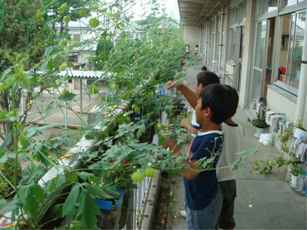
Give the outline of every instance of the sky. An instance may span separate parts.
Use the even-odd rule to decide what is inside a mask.
[[[151,0],[128,0],[127,7],[132,11],[128,14],[133,16],[133,20],[138,20],[143,19],[146,14],[150,9],[150,4],[149,4]],[[179,22],[180,19],[178,5],[177,0],[158,0],[159,3],[164,7],[165,7],[166,14],[170,17]],[[83,24],[88,24],[87,20],[83,19],[83,20],[76,22],[70,22],[69,26],[80,26],[80,21],[82,25]],[[105,2],[110,3],[114,2],[114,0],[104,0]],[[131,4],[128,2],[132,2]]]
[[[161,0],[159,1],[164,1],[165,3],[167,14],[174,19],[178,21],[179,21],[179,12],[177,0]]]
[[[164,5],[166,12],[170,17],[178,21],[179,21],[179,12],[178,7],[177,0],[158,0],[162,6],[163,5]],[[138,0],[133,2],[135,2],[135,5],[132,10],[133,11],[134,19],[138,20],[144,17],[144,12],[148,11],[149,10],[149,6],[148,2],[152,1],[150,0]]]

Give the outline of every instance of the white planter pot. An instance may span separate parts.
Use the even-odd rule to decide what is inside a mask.
[[[299,139],[300,139],[305,136],[306,138],[307,136],[307,131],[303,130],[299,128],[295,127],[293,131],[293,134],[294,138]]]
[[[282,152],[282,144],[280,140],[276,135],[274,138],[274,145],[277,150],[281,152]]]
[[[254,136],[257,138],[259,138],[261,134],[266,133],[266,130],[268,129],[264,128],[257,128],[256,126],[256,132]]]
[[[304,185],[304,177],[302,176],[297,176],[291,175],[290,184],[291,187],[295,190],[299,192],[303,191]]]

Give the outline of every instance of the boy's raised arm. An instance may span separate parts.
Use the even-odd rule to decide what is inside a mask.
[[[170,81],[166,83],[166,87],[169,89],[176,87],[176,88],[186,99],[193,108],[195,108],[197,104],[197,100],[198,98],[194,91],[190,88],[184,84],[176,84],[176,81]]]

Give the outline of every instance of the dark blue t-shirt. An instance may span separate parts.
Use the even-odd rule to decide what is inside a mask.
[[[189,208],[193,210],[197,210],[204,209],[215,197],[217,193],[218,183],[215,169],[220,155],[222,151],[223,145],[223,135],[221,131],[211,131],[209,132],[199,133],[194,139],[192,143],[191,150],[192,155],[191,158],[192,161],[196,161],[201,159],[206,158],[214,159],[211,165],[213,169],[209,171],[205,171],[200,173],[195,177],[191,180],[184,179],[185,191],[186,197],[186,201]]]

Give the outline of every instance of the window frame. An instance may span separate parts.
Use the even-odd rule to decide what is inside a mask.
[[[278,15],[281,16],[279,15],[284,15],[296,12],[302,10],[306,9],[307,7],[307,0],[306,0],[302,2],[298,2],[297,0],[297,3],[293,5],[287,6],[283,6],[281,2],[280,0],[279,6],[279,10]]]
[[[292,71],[293,66],[292,61],[293,51],[296,39],[296,35],[297,31],[292,31],[296,24],[298,15],[299,14],[305,11],[306,17],[307,15],[307,9],[305,8],[295,11],[289,14],[284,14],[277,16],[281,18],[282,16],[290,15],[291,17],[295,16],[295,22],[293,25],[293,19],[291,19],[290,32],[290,33],[294,33],[290,35],[290,43],[288,48],[287,67],[287,72],[286,79],[289,78],[289,75]],[[296,87],[293,86],[288,83],[290,81],[285,82],[278,80],[278,78],[276,74],[277,72],[276,68],[279,66],[279,60],[277,57],[274,60],[278,62],[274,63],[275,69],[274,67],[275,71],[273,73],[273,80],[272,84],[277,86],[278,88],[283,89],[288,93],[289,93],[294,96],[297,96],[300,82],[298,82],[298,86]],[[275,54],[279,56],[280,56],[280,48],[279,51]],[[305,30],[307,27],[307,20],[305,23]],[[278,36],[281,36],[282,32],[280,32]],[[281,23],[281,28],[283,25],[283,23]],[[280,40],[278,41],[281,41],[281,37]]]

